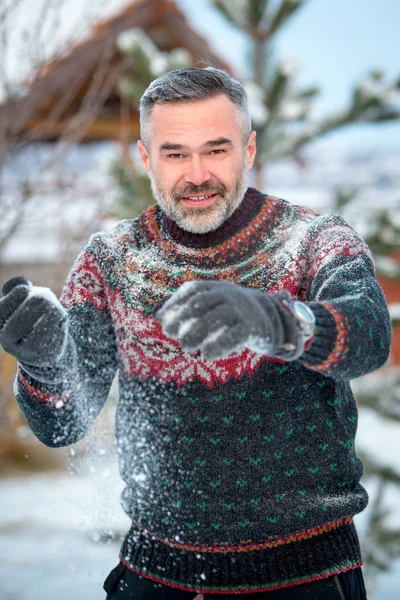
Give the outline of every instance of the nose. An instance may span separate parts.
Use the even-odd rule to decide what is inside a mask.
[[[195,185],[200,185],[205,182],[210,180],[211,177],[209,172],[204,164],[202,159],[200,156],[192,155],[191,159],[188,164],[187,169],[184,176],[185,182],[191,183]]]

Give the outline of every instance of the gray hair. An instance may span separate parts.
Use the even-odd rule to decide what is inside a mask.
[[[251,131],[251,120],[248,107],[248,97],[244,87],[224,70],[211,67],[204,68],[186,68],[170,71],[159,77],[152,82],[141,97],[140,106],[140,126],[142,142],[147,146],[149,134],[148,130],[150,118],[153,107],[156,103],[162,104],[170,102],[187,102],[215,97],[220,94],[224,94],[230,99],[237,109],[244,140],[246,143]]]

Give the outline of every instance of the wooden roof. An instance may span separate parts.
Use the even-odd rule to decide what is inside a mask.
[[[137,139],[139,130],[138,115],[118,93],[117,84],[122,74],[130,68],[130,62],[117,46],[117,39],[121,32],[134,28],[141,28],[163,52],[182,46],[191,54],[194,65],[202,66],[201,61],[230,70],[227,65],[211,51],[206,40],[189,27],[186,17],[171,0],[143,0],[131,4],[116,16],[96,26],[88,38],[75,46],[64,56],[47,64],[29,86],[26,96],[16,101],[9,101],[0,107],[0,147],[21,139],[34,140],[54,140],[67,133],[68,138],[83,141],[126,138]]]

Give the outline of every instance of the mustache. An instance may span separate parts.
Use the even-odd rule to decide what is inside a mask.
[[[221,183],[204,182],[203,184],[197,186],[197,185],[190,183],[180,188],[176,188],[172,193],[174,200],[179,200],[184,197],[187,197],[191,195],[201,194],[202,195],[209,195],[217,193],[223,196],[226,192],[226,186]]]

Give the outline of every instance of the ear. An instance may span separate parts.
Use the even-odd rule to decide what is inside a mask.
[[[250,135],[249,139],[247,143],[246,150],[247,166],[249,170],[252,168],[254,161],[256,153],[256,133],[254,130]]]
[[[141,140],[140,141],[139,139],[137,143],[141,159],[141,160],[146,171],[148,175],[150,171],[150,161],[149,154],[146,148]]]

